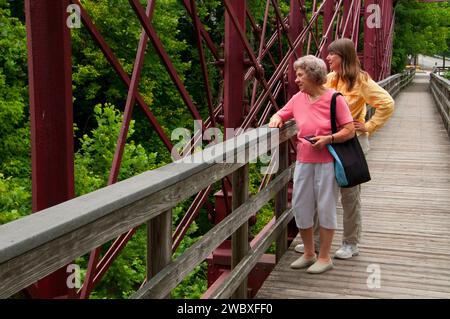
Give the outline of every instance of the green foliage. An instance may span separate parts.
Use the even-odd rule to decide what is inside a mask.
[[[187,276],[184,279],[172,292],[171,296],[175,299],[198,299],[207,289],[207,263],[205,262],[195,267],[193,271]],[[198,228],[197,223],[194,221],[189,228],[186,234],[174,254],[173,259],[177,258],[188,248],[201,238],[201,236],[196,235]],[[175,230],[175,226],[181,218],[182,213],[184,210],[182,204],[173,209],[173,227]]]
[[[31,185],[28,181],[23,179],[10,177],[7,178],[0,172],[0,225],[4,224],[29,214],[31,210]]]
[[[256,222],[250,229],[250,233],[252,237],[257,236],[260,231],[269,223],[274,216],[275,208],[274,204],[274,200],[271,200],[259,210],[256,215]],[[249,187],[251,195],[257,194],[262,180],[263,175],[261,174],[260,170],[263,165],[259,161],[258,163],[249,165]],[[274,248],[270,248],[268,253],[274,253]]]
[[[443,76],[445,78],[449,80],[450,80],[450,71],[448,71],[444,73]]]
[[[24,177],[28,177],[30,173],[30,154],[29,131],[27,103],[28,98],[27,83],[27,68],[26,59],[27,59],[25,26],[18,19],[11,17],[7,4],[0,2],[0,172],[2,172],[7,176]]]
[[[0,0],[0,224],[6,223],[31,213],[31,169],[29,132],[30,132],[27,107],[28,94],[27,89],[27,65],[26,36],[25,27],[17,18],[11,17],[8,2]]]
[[[420,53],[431,55],[448,51],[447,42],[450,37],[450,6],[449,2],[435,3],[423,3],[411,0],[398,0],[395,9],[395,25],[392,64],[393,72],[401,72],[404,68],[408,55],[414,56]]]
[[[106,185],[110,170],[117,140],[120,130],[123,117],[113,105],[107,103],[103,106],[98,104],[94,108],[95,117],[98,127],[92,130],[90,135],[85,134],[80,141],[80,148],[75,157],[75,183],[77,195],[88,193]],[[91,298],[127,298],[136,291],[144,280],[146,271],[146,235],[145,226],[141,226],[131,240],[119,255],[92,294]],[[129,139],[134,135],[134,121],[131,121],[128,136],[129,140],[125,146],[118,179],[122,180],[156,167],[155,161],[156,153],[147,153],[140,144],[136,145],[134,141]],[[87,267],[87,257],[78,260],[81,267]],[[106,251],[107,245],[102,249]]]
[[[106,185],[111,167],[117,141],[121,127],[122,119],[122,115],[117,111],[113,105],[107,103],[103,106],[99,105],[95,106],[94,111],[98,127],[92,131],[90,136],[86,134],[82,137],[80,150],[75,155],[75,182],[77,195],[87,193]],[[135,141],[131,140],[125,145],[118,180],[122,180],[133,176],[147,170],[153,169],[157,166],[155,162],[156,157],[156,153],[147,153],[141,144],[135,145]],[[131,121],[127,138],[131,138],[134,132],[134,121]]]
[[[73,56],[74,107],[75,119],[80,130],[80,136],[91,130],[95,123],[92,117],[91,105],[110,103],[122,110],[126,100],[127,89],[84,28],[72,30]],[[99,0],[97,1],[82,1],[84,7],[109,46],[120,62],[126,73],[131,74],[142,29],[136,15],[127,1],[112,0]],[[139,92],[170,138],[170,132],[176,127],[186,126],[192,118],[182,100],[180,95],[150,41],[149,41],[141,73]],[[180,37],[178,22],[185,10],[178,1],[174,0],[162,0],[156,2],[152,23],[180,78],[184,80],[186,74],[191,67],[191,61],[182,59],[182,55],[187,49],[187,44]],[[148,150],[162,156],[159,160],[167,162],[168,158],[166,149],[160,142],[154,143],[158,138],[149,124],[142,111],[135,104],[136,131],[137,129],[136,141],[144,146]]]
[[[174,299],[198,299],[206,292],[207,288],[207,263],[203,261],[200,265],[196,266],[194,270],[174,289],[172,291],[171,297]]]
[[[129,298],[141,285],[144,281],[146,273],[146,241],[147,243],[146,228],[144,224],[138,228],[132,239],[128,242],[127,246],[123,249],[118,257],[112,264],[104,276],[91,295],[91,298],[95,299],[118,298]],[[103,250],[106,250],[105,246]]]

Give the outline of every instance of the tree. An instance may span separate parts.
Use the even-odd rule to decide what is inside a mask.
[[[24,25],[16,18],[11,16],[8,4],[4,0],[0,0],[0,225],[31,213],[31,170],[28,110],[27,62],[26,39],[26,33]]]
[[[448,49],[447,43],[450,37],[450,33],[449,29],[450,23],[450,5],[448,2],[434,3],[422,3],[415,0],[399,0],[396,5],[395,10],[395,23],[392,65],[393,72],[401,72],[405,66],[408,55],[415,56],[420,53],[431,55],[444,52]]]
[[[74,95],[74,116],[79,129],[78,137],[90,131],[95,125],[92,109],[93,105],[111,103],[123,111],[126,99],[127,89],[94,42],[84,27],[72,30],[73,69]],[[117,0],[99,0],[97,1],[81,1],[92,20],[120,62],[126,72],[131,76],[137,49],[142,28],[136,15],[127,1]],[[169,137],[172,130],[181,125],[186,125],[192,118],[182,100],[180,95],[152,45],[149,40],[142,70],[139,91]],[[187,49],[186,42],[179,38],[178,22],[184,11],[178,0],[162,0],[156,2],[152,23],[178,73],[183,81],[191,66],[191,61],[184,61],[180,55]],[[141,142],[147,149],[163,157],[158,160],[166,161],[170,160],[167,152],[147,120],[136,104],[132,116],[136,120],[137,142]]]

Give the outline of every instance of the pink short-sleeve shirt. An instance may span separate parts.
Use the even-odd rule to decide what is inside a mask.
[[[301,137],[313,135],[315,136],[322,135],[331,135],[330,106],[332,95],[336,91],[332,89],[328,89],[319,99],[311,103],[306,93],[300,92],[293,96],[282,109],[277,112],[284,122],[290,119],[294,118],[298,129],[297,140],[297,161],[304,163],[324,163],[333,162],[333,158],[326,147],[321,150],[316,150],[312,148],[312,144]],[[336,120],[338,128],[348,123],[353,121],[350,111],[346,102],[342,96],[338,96],[336,102]]]

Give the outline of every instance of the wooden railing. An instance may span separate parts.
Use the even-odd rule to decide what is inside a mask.
[[[450,136],[450,81],[438,75],[431,73],[430,76],[430,89],[436,103],[438,110],[441,115],[444,125],[447,131],[449,138]]]
[[[195,154],[191,157],[139,175],[6,224],[0,227],[0,298],[8,297],[62,267],[66,266],[75,259],[137,226],[147,223],[149,233],[148,240],[147,283],[134,294],[131,298],[165,298],[183,279],[227,238],[232,236],[232,270],[229,275],[211,294],[210,298],[246,298],[246,279],[248,274],[273,241],[276,241],[276,257],[280,257],[286,251],[287,233],[286,226],[293,216],[291,210],[287,210],[287,184],[293,173],[293,166],[287,167],[288,140],[296,134],[295,122],[290,122],[280,130],[263,127],[245,133],[203,151],[201,157],[209,160],[192,163],[188,160],[200,154]],[[233,186],[233,212],[208,232],[197,242],[172,262],[171,240],[172,208],[181,202],[231,173]],[[278,154],[278,174],[261,192],[248,199],[248,164],[269,149]],[[248,219],[276,196],[275,217],[264,237],[250,249],[248,239]],[[224,158],[237,158],[242,160],[227,162]]]
[[[393,98],[407,85],[411,82],[415,75],[415,68],[409,68],[402,72],[391,76],[378,82],[379,85],[387,91],[388,91]],[[367,107],[366,120],[370,119],[375,112],[375,108],[374,108],[369,105]]]
[[[437,75],[441,75],[441,73],[449,72],[450,70],[450,66],[444,66],[446,67],[438,66],[436,67],[434,67],[432,73],[436,74]]]

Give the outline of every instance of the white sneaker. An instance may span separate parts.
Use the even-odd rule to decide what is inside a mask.
[[[354,256],[355,256],[359,255],[359,250],[356,244],[348,244],[344,243],[336,252],[334,257],[338,259],[348,259]]]
[[[299,253],[304,253],[304,244],[299,244],[295,246],[294,250]],[[318,253],[319,253],[319,251],[320,243],[315,243],[315,252]]]

